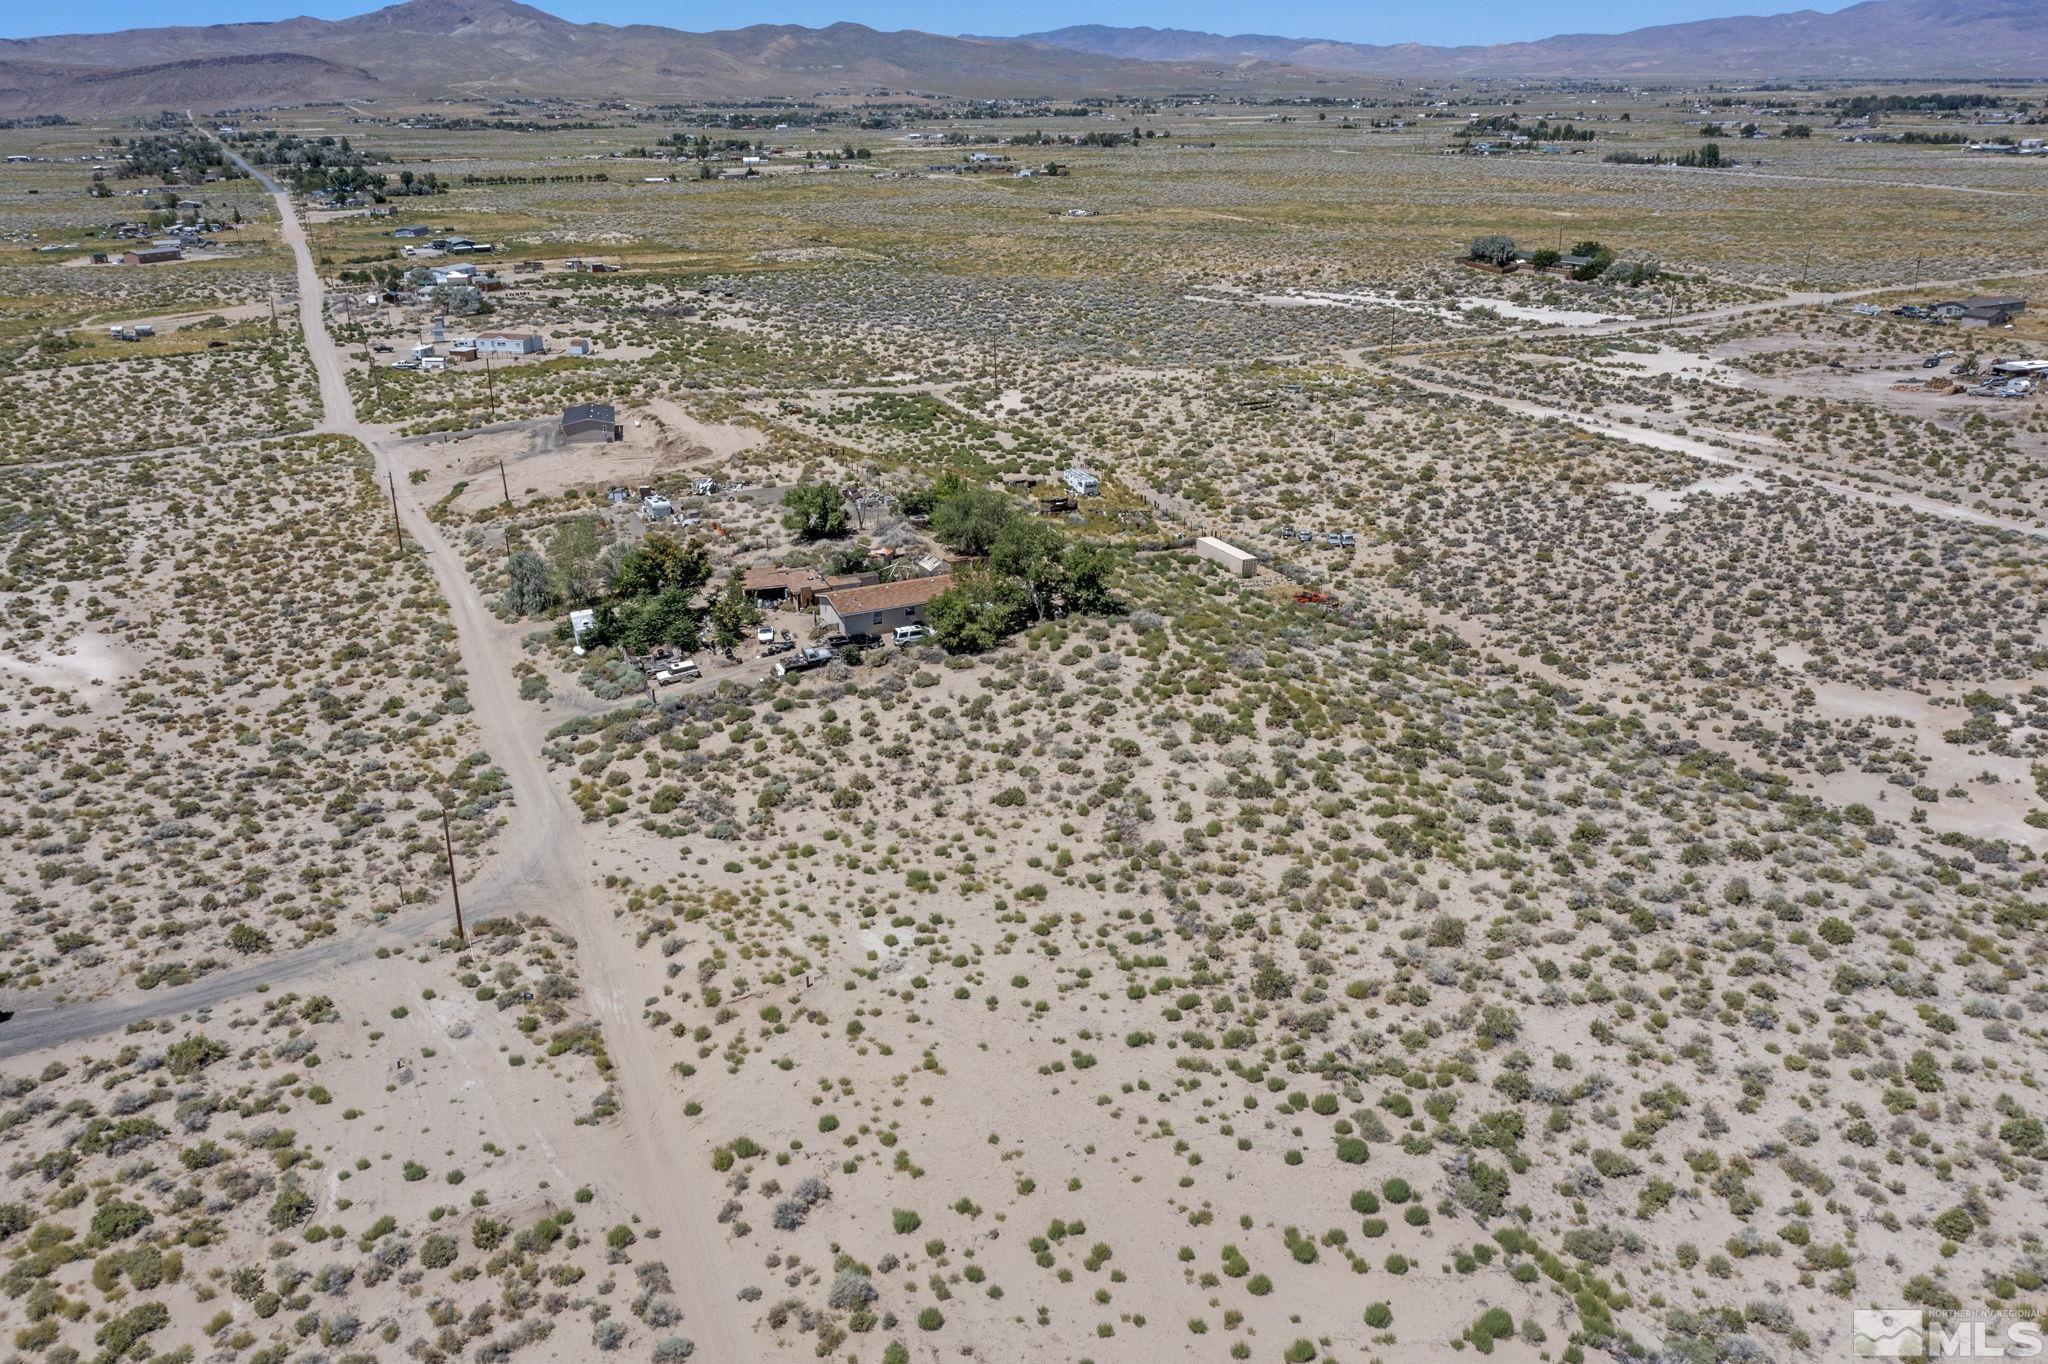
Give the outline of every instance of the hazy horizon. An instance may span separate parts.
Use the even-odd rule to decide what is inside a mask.
[[[767,22],[820,27],[844,20],[883,30],[913,29],[934,33],[1022,34],[1081,24],[1189,29],[1382,44],[1410,42],[1449,45],[1528,41],[1565,33],[1620,32],[1647,26],[1719,17],[1786,13],[1806,9],[1830,12],[1848,7],[1845,3],[1802,4],[1795,0],[1661,0],[1647,5],[1595,0],[1558,11],[1504,7],[1486,0],[1453,0],[1424,9],[1335,5],[1324,0],[1295,0],[1256,9],[1208,0],[1176,4],[1135,4],[1116,12],[1076,3],[1032,4],[1004,0],[977,8],[970,24],[956,7],[906,0],[794,0],[769,12],[734,4],[709,4],[684,14],[646,0],[586,0],[582,3],[539,3],[537,7],[574,22],[646,23],[693,31],[736,28]],[[55,10],[22,8],[0,22],[0,38],[23,38],[156,27],[268,21],[302,16],[338,20],[387,7],[372,0],[301,4],[286,0],[207,0],[172,12],[139,0],[87,0]]]

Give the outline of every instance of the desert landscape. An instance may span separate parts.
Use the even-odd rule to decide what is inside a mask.
[[[517,4],[416,1],[356,18],[8,40],[0,151],[0,767],[0,1360],[197,1362],[1227,1360],[1709,1364],[1867,1357],[1873,1320],[1912,1322],[1911,1358],[1969,1322],[2016,1346],[2048,1322],[2048,1018],[2048,333],[2040,223],[2048,75],[2023,36],[1966,71],[1914,0],[1757,29],[1800,66],[1756,70],[1701,31],[1421,50],[1090,26],[1005,39],[831,29],[697,34],[573,23]]]

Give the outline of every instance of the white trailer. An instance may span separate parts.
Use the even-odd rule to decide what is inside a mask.
[[[1205,536],[1197,539],[1194,544],[1195,554],[1218,564],[1235,576],[1250,577],[1255,573],[1257,561],[1255,556],[1218,538]]]

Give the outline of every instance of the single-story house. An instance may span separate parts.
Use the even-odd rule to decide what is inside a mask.
[[[155,244],[123,251],[120,256],[120,263],[124,265],[143,265],[170,262],[181,260],[183,255],[182,246]]]
[[[593,443],[614,441],[620,438],[622,434],[612,405],[607,403],[587,403],[572,406],[564,410],[559,427],[562,439],[566,442]]]
[[[1099,479],[1097,475],[1083,468],[1076,467],[1065,470],[1061,477],[1065,486],[1077,496],[1094,496],[1099,494]]]
[[[924,623],[924,612],[930,601],[953,585],[952,575],[938,575],[832,591],[819,598],[820,624],[846,634],[880,635],[900,626]]]
[[[2007,325],[2026,308],[2026,299],[2012,295],[1987,295],[1936,303],[1930,311],[1937,318],[1960,325],[1982,327]]]
[[[430,267],[428,273],[430,282],[434,286],[453,284],[472,284],[483,272],[478,266],[463,264]]]
[[[479,353],[522,355],[542,353],[545,349],[545,340],[539,333],[485,332],[477,335],[474,344]]]
[[[395,229],[391,235],[396,238],[426,238],[430,233],[430,229],[424,226],[408,226]]]

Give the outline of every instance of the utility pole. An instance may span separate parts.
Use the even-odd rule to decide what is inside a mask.
[[[276,309],[276,294],[274,289],[268,293],[267,298],[269,304],[270,320],[270,329],[274,335],[278,329],[278,325]]]
[[[444,803],[441,810],[441,819],[454,907],[458,942],[466,942],[466,935],[463,923],[459,892],[459,888],[452,848],[452,837],[450,833],[448,814]]]
[[[395,476],[391,471],[387,471],[387,484],[389,489],[393,518],[395,547],[402,552],[403,547],[402,530],[395,490]]]
[[[482,353],[487,379],[487,391],[488,419],[491,424],[495,422],[494,376],[490,361],[490,351],[486,348]]]
[[[509,484],[503,460],[499,459],[498,466],[501,476],[501,486],[503,490],[503,498],[505,503],[510,504],[511,500],[509,493]]]

